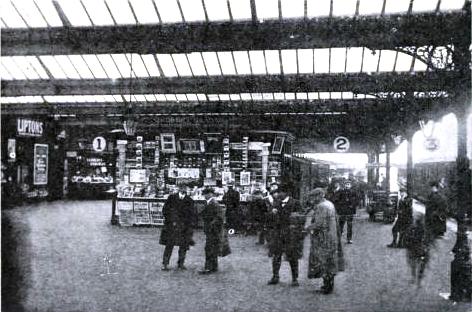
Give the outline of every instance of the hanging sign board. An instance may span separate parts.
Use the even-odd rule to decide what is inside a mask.
[[[18,136],[25,136],[40,137],[43,135],[44,129],[44,125],[42,121],[33,120],[29,119],[22,118],[18,118],[17,121],[17,132]]]
[[[34,144],[34,162],[33,167],[34,165],[33,176],[33,185],[47,185],[48,181],[48,144]]]
[[[95,137],[92,143],[92,148],[93,146],[94,151],[98,152],[102,152],[106,149],[106,145],[107,143],[105,139],[103,137],[99,136],[97,137]]]
[[[343,153],[348,151],[350,147],[350,143],[348,139],[346,137],[340,136],[338,137],[336,137],[333,143],[334,150],[337,152],[339,152]]]

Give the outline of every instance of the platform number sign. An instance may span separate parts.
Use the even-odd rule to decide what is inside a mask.
[[[334,150],[337,152],[346,152],[348,151],[350,147],[350,143],[348,139],[346,137],[340,136],[338,137],[336,137],[333,143]]]
[[[93,146],[94,151],[99,152],[103,152],[106,148],[106,141],[103,137],[99,136],[100,137],[95,137],[92,143],[92,148]]]

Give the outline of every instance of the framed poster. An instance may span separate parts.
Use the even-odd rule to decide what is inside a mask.
[[[164,134],[160,134],[162,151],[164,153],[176,153],[176,150],[175,137],[173,133],[162,133]]]
[[[274,141],[273,147],[272,150],[272,154],[281,154],[282,152],[284,142],[285,138],[286,137],[277,136]]]
[[[233,183],[234,181],[234,173],[229,171],[223,171],[222,174],[222,184],[224,185],[228,185]]]
[[[34,144],[34,153],[33,176],[33,185],[47,185],[48,181],[48,144]]]
[[[201,140],[195,139],[180,139],[179,142],[180,150],[181,150],[183,154],[197,154],[201,152],[200,141]]]
[[[146,181],[146,169],[130,169],[130,173],[129,180],[130,183],[145,183]]]
[[[250,172],[241,172],[240,175],[240,184],[241,186],[245,186],[250,185]]]

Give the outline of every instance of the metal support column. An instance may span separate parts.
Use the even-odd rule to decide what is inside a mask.
[[[413,136],[411,133],[407,138],[407,157],[406,180],[407,178],[406,184],[407,192],[408,196],[412,197],[413,195],[413,171],[412,142]]]
[[[390,166],[390,148],[388,142],[386,145],[386,173],[385,177],[386,181],[386,189],[388,195],[390,192]]]

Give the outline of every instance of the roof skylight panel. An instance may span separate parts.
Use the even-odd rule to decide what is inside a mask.
[[[229,20],[229,13],[228,9],[227,2],[226,0],[204,0],[205,2],[205,7],[210,21],[214,21]]]
[[[271,93],[263,93],[262,95],[262,99],[265,100],[273,100],[274,98],[273,94]]]
[[[219,94],[219,97],[221,101],[229,101],[230,99],[230,98],[229,94]]]
[[[389,72],[394,70],[396,55],[396,51],[388,50],[382,50],[380,58],[379,67],[379,71],[382,72]]]
[[[111,54],[112,59],[113,57],[114,62],[116,65],[123,78],[130,78],[135,77],[135,75],[131,68],[130,63],[127,57],[127,55],[123,54]]]
[[[1,64],[0,69],[0,76],[2,80],[11,80],[15,79],[13,77],[3,65],[4,64]]]
[[[285,74],[297,74],[297,54],[296,50],[282,50],[281,53],[282,60],[283,72]]]
[[[298,92],[300,93],[296,93],[296,96],[297,100],[304,100],[308,99],[307,94],[308,93],[302,92]]]
[[[408,10],[410,2],[410,0],[387,0],[385,8],[385,12],[386,14],[397,13],[406,13]]]
[[[418,12],[435,11],[435,10],[437,6],[438,0],[414,0],[413,3],[412,11],[414,12]]]
[[[294,100],[295,98],[295,93],[285,93],[285,99],[288,100]]]
[[[362,15],[380,15],[383,7],[384,0],[360,0],[359,7],[359,14]]]
[[[59,16],[57,11],[52,2],[53,1],[47,0],[35,0],[35,2],[37,6],[40,10],[42,14],[42,15],[46,20],[49,26],[52,27],[59,27],[63,26],[63,24]]]
[[[427,65],[427,64],[422,61],[418,59],[416,59],[414,65],[414,71],[426,71],[428,66]]]
[[[329,16],[331,4],[330,3],[331,0],[307,0],[307,15],[308,17],[312,17]]]
[[[177,101],[182,101],[186,102],[187,100],[187,98],[185,94],[176,94],[176,97]]]
[[[361,70],[363,48],[358,47],[355,47],[351,48],[347,48],[347,57],[346,72],[352,73],[355,72],[360,72]]]
[[[59,65],[54,57],[55,56],[40,56],[40,58],[43,63],[44,64],[55,79],[65,79],[68,77],[67,76]]]
[[[282,10],[282,14],[283,18],[289,18],[304,17],[304,0],[282,0],[281,3]]]
[[[191,67],[192,71],[195,76],[205,76],[206,74],[205,66],[200,52],[195,52],[187,54],[188,60]]]
[[[373,51],[369,49],[366,48],[364,52],[363,65],[362,71],[367,73],[372,72],[376,72],[379,58],[379,50],[375,50]]]
[[[73,79],[79,79],[81,78],[79,74],[69,59],[67,55],[57,55],[55,56],[54,56],[57,62],[61,67],[64,72],[67,76],[68,78]]]
[[[319,93],[317,92],[309,92],[308,94],[307,92],[308,99],[311,100],[318,100],[319,98]]]
[[[465,5],[465,1],[463,0],[441,0],[440,9],[441,11],[454,10],[460,10]]]
[[[266,69],[265,63],[265,59],[263,53],[263,51],[249,51],[251,65],[252,69],[252,73],[256,75],[259,74],[267,74]],[[239,69],[238,72],[239,74]]]
[[[56,0],[59,4],[67,18],[72,26],[91,26],[92,24],[84,8],[79,1],[63,0]]]
[[[104,98],[106,102],[115,102],[115,100],[113,96],[111,95],[104,95],[103,98]]]
[[[333,99],[341,99],[342,97],[342,92],[331,92],[330,96],[332,100]]]
[[[10,1],[3,1],[1,6],[2,12],[1,17],[8,27],[17,28],[26,28],[27,26],[14,7]]]
[[[182,16],[176,0],[169,0],[163,1],[155,0],[156,6],[158,10],[163,23],[173,23],[182,22]]]
[[[186,22],[203,21],[205,21],[205,15],[201,1],[191,0],[180,0],[180,3],[184,17]]]
[[[298,65],[299,73],[313,73],[313,50],[311,49],[300,49],[297,51],[298,57]]]
[[[280,93],[281,92],[277,93],[273,93],[274,99],[277,100],[284,100],[285,98],[284,93]]]
[[[156,99],[154,95],[152,94],[145,94],[144,96],[146,101],[151,102],[157,101],[156,100]]]
[[[330,49],[327,48],[323,49],[314,49],[314,63],[315,73],[328,73],[330,68],[329,67],[329,50]]]
[[[154,94],[154,97],[155,95],[157,101],[167,101],[166,96],[163,94]]]
[[[236,72],[231,52],[217,52],[218,58],[221,66],[222,72],[225,75],[234,75],[237,73]]]
[[[127,54],[126,56],[128,60],[132,67],[132,69],[136,77],[149,77],[148,71],[147,70],[139,54]]]
[[[116,66],[114,61],[110,54],[103,54],[101,55],[97,55],[97,59],[98,58],[106,73],[108,77],[114,79],[123,77],[122,75]],[[129,74],[128,72],[128,76],[124,76],[129,79]]]
[[[145,96],[141,94],[136,94],[138,95],[134,95],[134,98],[137,100],[135,101],[142,102],[146,102],[146,98]]]
[[[280,74],[280,64],[279,51],[277,50],[265,50],[264,52],[267,69],[267,73],[270,74]]]
[[[159,20],[153,4],[152,0],[130,0],[130,2],[132,6],[137,19],[138,19],[138,23],[145,24],[158,24]]]
[[[165,94],[166,101],[177,101],[176,95],[174,94]]]
[[[136,24],[136,20],[134,17],[128,2],[125,0],[106,0],[106,2],[110,10],[113,17],[117,24]]]
[[[75,68],[78,72],[81,78],[86,79],[93,79],[94,77],[81,55],[69,55],[69,58],[71,62],[74,66]]]
[[[39,76],[42,79],[47,79],[51,78],[49,76],[42,65],[41,64],[36,56],[26,56],[26,58],[30,65],[33,69]]]
[[[206,94],[197,94],[197,96],[198,100],[203,102],[206,101],[207,101],[207,97]]]
[[[242,93],[240,94],[241,100],[245,101],[249,101],[252,100],[252,97],[250,93]]]
[[[40,12],[32,0],[23,0],[21,1],[15,1],[15,5],[17,9],[19,12],[27,22],[29,27],[47,27],[47,24]]]
[[[319,99],[323,100],[327,99],[330,99],[331,97],[331,93],[329,92],[318,92],[319,96]]]
[[[240,101],[241,99],[241,98],[239,94],[230,94],[230,100],[233,101]]]
[[[251,93],[251,96],[253,100],[262,100],[263,98],[262,93]]]
[[[187,100],[190,101],[198,101],[197,95],[195,94],[186,94]]]
[[[356,11],[357,0],[345,0],[341,1],[333,1],[333,16],[354,16]]]
[[[346,52],[346,48],[331,48],[331,59],[330,63],[331,69],[330,67],[330,72],[335,73],[343,73],[345,72]]]
[[[351,92],[342,92],[341,96],[343,100],[344,99],[352,99],[354,98],[354,94]]]
[[[208,94],[207,97],[208,95],[208,100],[211,101],[218,101],[220,100],[218,95],[216,94]]]
[[[234,51],[233,54],[235,60],[236,66],[237,71],[239,75],[246,75],[251,74],[251,68],[248,56],[248,52],[246,51]]]
[[[123,97],[120,95],[112,95],[115,101],[118,102],[123,102]]]
[[[166,77],[174,77],[178,76],[177,72],[170,54],[156,54],[160,66],[163,72]]]
[[[209,76],[210,75],[221,75],[220,65],[219,65],[217,56],[216,52],[203,52],[202,55]]]
[[[175,66],[177,69],[179,75],[182,76],[192,76],[192,72],[186,56],[185,54],[172,54],[172,56]]]
[[[147,55],[141,55],[141,57],[146,67],[148,72],[151,77],[156,77],[160,76],[159,70],[156,63],[154,56],[155,55],[149,54],[145,54]]]
[[[255,4],[256,8],[257,16],[259,20],[270,19],[279,19],[278,0],[255,0]]]
[[[232,12],[233,19],[238,20],[242,20],[251,19],[252,15],[251,16],[250,0],[230,0],[231,14]]]
[[[93,55],[83,55],[83,60],[87,63],[88,67],[92,72],[95,78],[100,79],[104,78],[108,78],[108,77],[103,68],[97,57],[98,56],[91,54]]]
[[[99,26],[114,25],[114,23],[109,11],[106,6],[104,0],[81,0],[84,5],[90,18],[95,26]]]
[[[33,67],[29,62],[26,56],[14,56],[12,57],[13,61],[28,79],[40,79],[39,75],[36,72]]]

